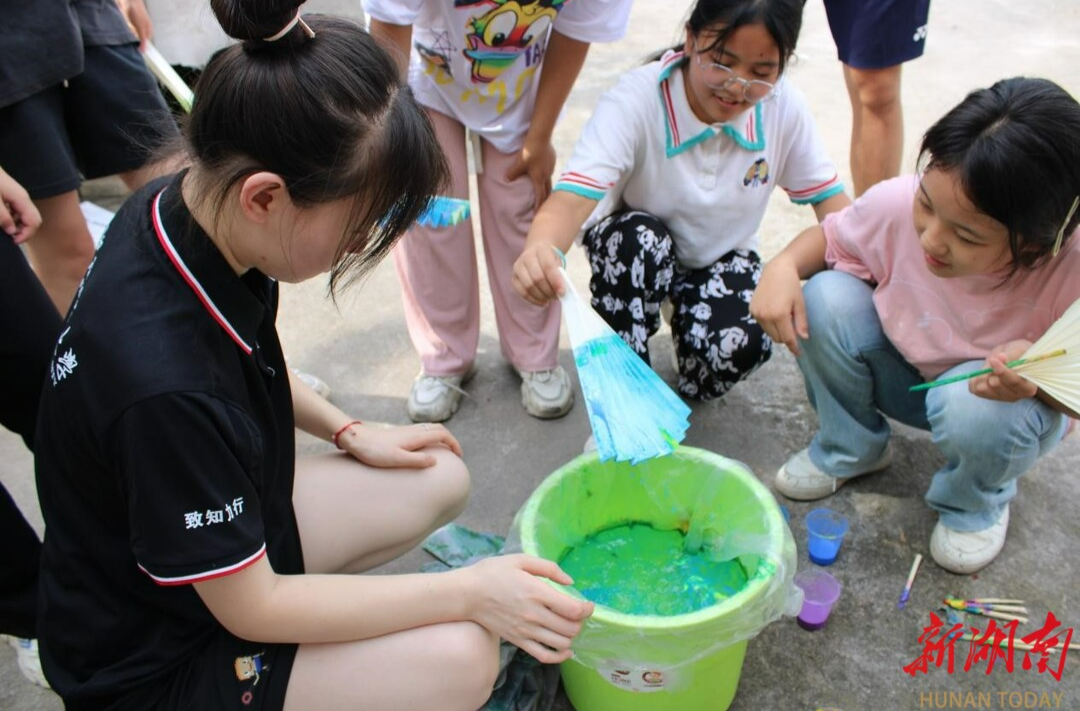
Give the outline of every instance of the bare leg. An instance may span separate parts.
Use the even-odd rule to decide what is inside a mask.
[[[360,642],[339,644],[303,645],[299,648],[290,676],[284,711],[305,711],[316,708],[323,711],[415,711],[434,709],[441,711],[475,711],[490,697],[499,669],[498,639],[482,627],[468,621],[419,628]]]
[[[94,243],[79,206],[79,197],[76,190],[58,196],[36,200],[35,204],[42,214],[43,224],[33,238],[26,243],[27,255],[34,270],[61,315],[66,313],[87,267],[94,256]],[[130,190],[136,190],[150,180],[180,169],[183,165],[183,156],[178,155],[118,175]]]
[[[875,70],[863,70],[844,65],[844,75],[852,107],[851,168],[856,198],[877,182],[899,175],[903,148],[903,122],[901,98],[901,65]]]
[[[431,448],[438,464],[427,469],[377,469],[362,464],[344,454],[332,454],[298,460],[293,498],[304,555],[305,569],[308,573],[360,572],[389,561],[419,544],[435,529],[456,517],[464,509],[469,489],[468,473],[462,461],[445,448]]]
[[[442,711],[475,711],[489,697],[498,671],[498,639],[484,628],[469,621],[423,627],[352,643],[300,645],[292,671],[284,708],[289,711],[317,708],[329,711],[411,711],[436,708]],[[384,563],[419,543],[434,529],[453,519],[463,508],[468,491],[468,475],[463,463],[446,449],[432,449],[439,463],[426,470],[382,470],[368,467],[340,454],[298,460],[294,499],[307,573],[356,572]]]
[[[33,268],[59,312],[65,315],[80,282],[94,254],[94,244],[79,205],[78,192],[72,191],[58,196],[34,201],[42,216],[42,225],[34,236],[26,243],[27,255]]]

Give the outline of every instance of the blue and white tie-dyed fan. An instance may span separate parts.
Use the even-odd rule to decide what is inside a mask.
[[[560,299],[580,382],[600,460],[630,461],[635,464],[650,458],[670,454],[684,438],[689,427],[690,408],[579,295],[565,271],[559,270],[567,290]]]
[[[470,204],[468,200],[460,199],[444,196],[435,196],[430,201],[426,209],[417,220],[417,224],[425,227],[438,228],[451,226],[455,225],[469,217],[470,211]]]

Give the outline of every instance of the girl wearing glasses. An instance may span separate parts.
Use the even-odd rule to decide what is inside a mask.
[[[703,400],[719,397],[770,357],[771,341],[749,314],[748,304],[761,272],[757,232],[774,186],[780,185],[795,203],[812,205],[818,219],[849,204],[833,163],[829,160],[802,96],[781,78],[795,46],[801,23],[803,0],[699,0],[689,16],[684,45],[665,51],[657,60],[628,72],[600,101],[565,170],[531,226],[525,250],[514,266],[514,284],[522,296],[540,305],[563,293],[557,250],[567,251],[581,229],[590,259],[592,306],[648,362],[647,339],[659,329],[661,304],[669,299],[673,307],[671,322],[682,395]]]

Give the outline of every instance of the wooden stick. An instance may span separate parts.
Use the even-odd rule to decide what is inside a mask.
[[[1024,614],[1028,614],[1027,608],[1019,605],[1009,605],[989,603],[981,603],[970,600],[965,601],[949,599],[945,601],[948,605],[957,609],[990,610],[1000,612],[1008,612]]]
[[[1007,613],[999,613],[991,610],[983,611],[978,611],[969,609],[968,611],[976,614],[993,618],[1011,621],[1014,620],[1026,624],[1029,622],[1028,618]]]
[[[1020,641],[1014,640],[1013,647],[1019,649],[1029,651],[1034,650],[1036,646]],[[1045,648],[1045,651],[1050,654],[1057,653],[1058,648],[1064,648],[1064,644]],[[1070,651],[1080,650],[1080,643],[1070,643],[1067,648]],[[974,641],[974,635],[967,634],[957,638],[963,640]],[[993,642],[985,641],[981,641],[977,644],[987,645],[991,645]],[[999,646],[1007,644],[1007,641],[1002,641]]]
[[[980,603],[969,600],[963,600],[952,598],[944,598],[943,603],[947,606],[957,610],[971,612],[991,611],[1008,612],[1027,614],[1027,608],[1020,606],[1016,606],[1000,605],[988,603]]]
[[[994,646],[1003,647],[1008,646],[1008,640],[1003,640],[996,644],[989,640],[976,640],[975,635],[971,634],[966,634],[958,638],[961,640],[971,641],[984,646]],[[1013,648],[1025,651],[1031,651],[1035,649],[1034,645],[1014,640],[1012,644]],[[1049,654],[1053,654],[1057,652],[1057,648],[1047,648],[1045,651]]]
[[[978,604],[974,604],[973,606],[979,609],[985,609],[998,612],[1017,613],[1027,615],[1029,611],[1026,607],[1020,606],[1001,605],[993,604],[988,605]]]
[[[974,599],[965,600],[965,602],[979,604],[1024,604],[1025,600],[1013,599],[991,598],[978,598]]]
[[[976,611],[981,610],[989,610],[1001,612],[1011,612],[1015,613],[1028,614],[1027,608],[1021,605],[1009,605],[978,601],[979,600],[963,600],[955,598],[947,598],[942,601],[948,606],[958,610]]]

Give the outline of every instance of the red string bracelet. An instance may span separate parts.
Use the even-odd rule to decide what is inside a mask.
[[[339,443],[339,437],[354,425],[361,425],[364,423],[359,420],[355,420],[348,423],[342,427],[331,436],[331,440],[337,449],[343,449]]]

